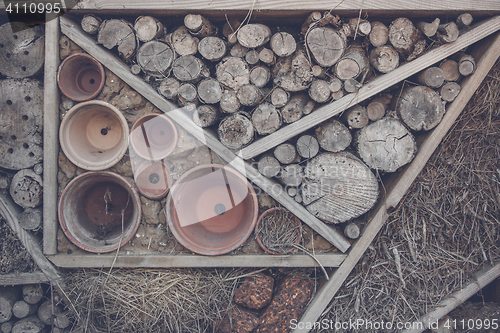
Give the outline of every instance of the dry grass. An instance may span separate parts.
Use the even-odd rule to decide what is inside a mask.
[[[275,253],[282,254],[286,254],[294,249],[294,245],[298,244],[302,232],[301,227],[301,222],[297,223],[293,214],[284,208],[270,213],[263,217],[255,231],[262,244],[269,250]]]
[[[347,321],[360,318],[373,321],[411,322],[433,309],[435,305],[470,281],[473,274],[485,266],[500,260],[500,62],[498,62],[468,105],[453,128],[443,141],[409,191],[390,218],[326,311],[324,317],[336,321]]]

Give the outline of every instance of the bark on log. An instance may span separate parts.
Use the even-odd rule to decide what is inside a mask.
[[[162,23],[155,18],[148,16],[139,16],[136,20],[134,24],[134,29],[136,33],[138,39],[143,42],[148,42],[154,39],[161,38],[164,34],[164,27]]]
[[[278,57],[284,57],[289,56],[295,52],[297,47],[295,39],[292,35],[286,32],[279,32],[274,34],[271,38],[270,44],[271,48]]]
[[[323,67],[331,67],[342,57],[345,47],[345,41],[336,30],[328,27],[322,27],[318,28],[315,28],[309,31],[306,37],[306,43],[313,57],[318,64]]]
[[[265,135],[270,134],[276,131],[281,127],[282,123],[282,119],[280,114],[278,110],[272,104],[266,103],[262,103],[253,111],[252,116],[252,123],[256,132],[260,135]]]
[[[447,102],[453,102],[456,97],[457,97],[461,90],[461,86],[458,83],[454,82],[447,82],[440,88],[439,92],[442,99]]]
[[[449,59],[443,62],[439,67],[443,72],[444,77],[445,81],[452,82],[452,81],[456,81],[460,78],[460,74],[458,64],[456,61]]]
[[[171,40],[171,44],[175,51],[179,56],[184,56],[197,54],[199,39],[191,35],[188,30],[185,26],[181,26],[173,32],[170,38]]]
[[[259,88],[261,88],[265,86],[269,81],[271,77],[271,73],[268,67],[262,66],[256,66],[251,70],[250,75],[250,79],[253,84]]]
[[[20,206],[24,208],[34,208],[41,204],[42,200],[43,188],[43,184],[42,179],[39,175],[35,174],[33,170],[29,169],[23,169],[16,173],[13,178],[10,187],[10,194],[13,200]]]
[[[308,91],[309,95],[313,101],[314,101],[318,103],[324,103],[328,101],[331,95],[330,86],[328,82],[324,80],[319,79],[315,79],[312,83]]]
[[[287,186],[297,187],[301,185],[304,177],[304,172],[302,166],[298,164],[291,164],[284,166],[281,172],[280,176],[283,183]]]
[[[0,28],[0,63],[0,73],[8,77],[15,78],[23,78],[35,75],[43,68],[45,56],[45,47],[43,30],[39,28],[29,28],[26,24],[19,22],[5,23]]]
[[[322,19],[322,15],[321,12],[315,11],[310,14],[304,22],[301,28],[301,32],[304,37],[307,33],[312,24],[314,24]]]
[[[204,75],[205,67],[202,61],[196,57],[192,55],[186,55],[178,58],[173,62],[172,68],[174,76],[180,81],[189,82],[196,82],[200,80]]]
[[[263,97],[262,94],[261,90],[256,86],[252,84],[248,84],[244,85],[238,89],[237,94],[238,99],[242,105],[249,106],[255,106],[260,103]]]
[[[198,96],[201,102],[208,104],[213,104],[217,103],[221,100],[222,94],[222,89],[220,84],[217,80],[210,78],[201,81],[198,85]]]
[[[43,289],[41,284],[32,284],[28,285],[23,285],[22,290],[22,296],[24,301],[30,304],[35,304],[39,302],[42,299],[43,295]]]
[[[12,317],[12,308],[15,302],[20,299],[19,290],[15,287],[0,287],[0,323],[4,323],[9,321]]]
[[[422,41],[425,46],[425,41],[423,35],[413,24],[409,19],[402,17],[395,19],[390,25],[389,28],[389,41],[398,52],[404,57],[408,59],[411,55],[414,58],[420,54],[425,49],[421,47]]]
[[[460,15],[459,15],[456,20],[456,23],[459,28],[465,28],[469,27],[472,23],[473,22],[473,18],[471,14],[469,13],[464,13]]]
[[[236,91],[242,86],[248,84],[250,81],[250,72],[248,64],[244,60],[240,58],[234,57],[226,57],[220,62],[216,66],[216,76],[218,81],[223,85],[227,87]]]
[[[181,104],[181,105],[185,105],[188,103],[196,103],[198,100],[197,90],[196,88],[193,84],[189,83],[184,83],[180,85],[178,93],[178,99]]]
[[[137,62],[144,72],[150,75],[159,76],[163,76],[167,73],[171,66],[174,59],[174,53],[170,46],[167,43],[156,40],[154,40],[143,44],[139,49],[137,53]]]
[[[214,62],[218,61],[224,57],[227,51],[226,45],[224,41],[217,37],[213,37],[209,36],[204,38],[199,42],[198,46],[198,50],[201,55],[206,59],[210,61]]]
[[[278,87],[279,88],[275,88],[271,94],[271,103],[276,107],[282,107],[286,105],[290,97],[288,92],[283,89]]]
[[[417,147],[413,136],[400,121],[394,118],[386,117],[367,126],[358,132],[356,136],[357,148],[359,155],[367,165],[374,169],[381,170],[387,172],[393,172],[410,162],[416,153]]]
[[[366,108],[358,104],[350,108],[344,113],[344,117],[347,123],[350,128],[358,129],[362,128],[368,124],[369,120]]]
[[[222,112],[227,113],[232,113],[237,112],[240,108],[241,105],[237,97],[237,92],[231,89],[225,89],[222,93],[220,104],[220,108]]]
[[[422,86],[416,86],[405,89],[397,102],[396,109],[402,121],[412,129],[416,131],[423,130],[429,130],[435,127],[441,120],[445,112],[445,104],[437,92],[436,92],[430,88]]]
[[[43,213],[41,208],[26,208],[18,217],[19,223],[23,229],[27,230],[31,230],[33,231],[37,230],[41,227],[43,220]]]
[[[442,86],[444,82],[444,74],[442,70],[438,67],[429,67],[426,69],[420,72],[417,77],[417,81],[422,85],[429,86],[427,87],[434,88],[438,88]]]
[[[0,112],[0,167],[16,170],[29,168],[42,161],[43,157],[42,138],[40,134],[43,128],[43,88],[39,81],[31,79],[9,79],[7,80],[0,80],[0,105],[2,105],[2,112]]]
[[[257,48],[264,45],[270,40],[271,34],[271,30],[266,25],[260,24],[247,24],[240,28],[237,34],[238,42],[243,46],[249,48]]]
[[[279,174],[281,170],[281,166],[278,160],[274,157],[269,155],[264,155],[266,156],[261,157],[258,162],[258,169],[260,173],[264,176],[268,178],[275,177]]]
[[[124,20],[111,19],[103,21],[99,28],[96,42],[111,50],[116,46],[120,56],[126,61],[129,61],[135,54],[138,42],[133,26],[128,22]]]
[[[179,91],[180,85],[179,81],[172,77],[168,77],[170,78],[165,78],[160,84],[158,90],[161,95],[168,99],[175,99],[177,96]]]
[[[249,49],[245,47],[238,43],[237,43],[231,48],[230,53],[230,54],[233,58],[234,57],[244,58],[247,53],[248,53]]]
[[[369,39],[371,44],[375,47],[379,47],[385,45],[388,41],[388,37],[389,31],[387,26],[380,22],[376,21],[371,23],[371,31],[369,35]]]
[[[303,135],[297,140],[296,147],[297,153],[302,157],[308,159],[312,158],[318,154],[319,150],[319,144],[316,138],[310,135]]]
[[[137,64],[132,64],[130,67],[131,73],[135,75],[139,75],[142,71],[141,67]]]
[[[292,96],[286,105],[282,109],[281,111],[283,119],[286,123],[292,123],[300,119],[304,113],[304,109],[309,99],[304,93],[300,93]]]
[[[344,81],[345,80],[351,78],[356,78],[361,75],[365,74],[370,68],[369,61],[363,48],[355,46],[352,46],[347,49],[342,57],[335,66],[335,76]]]
[[[12,333],[41,333],[45,327],[45,324],[39,319],[34,315],[33,315],[20,320],[14,324],[13,328],[12,329]]]
[[[296,150],[295,146],[289,143],[284,143],[279,145],[275,148],[273,153],[275,157],[280,163],[285,164],[289,164],[295,161],[297,155],[296,154]]]
[[[344,235],[349,238],[351,239],[355,239],[359,238],[360,234],[360,229],[358,225],[354,222],[351,222],[347,224],[344,229]]]
[[[273,68],[273,73],[274,83],[285,90],[293,92],[300,91],[307,89],[313,80],[313,76],[310,69],[311,65],[305,52],[301,50],[298,50],[291,56],[279,59]]]
[[[458,68],[461,75],[466,76],[468,76],[475,72],[476,67],[476,63],[474,59],[471,55],[466,54],[463,52],[459,52],[455,57],[458,64]]]
[[[440,24],[440,20],[441,19],[437,18],[435,20],[429,23],[430,22],[419,22],[417,23],[417,27],[425,36],[429,37],[433,37],[436,33]]]
[[[316,136],[318,140],[320,147],[327,151],[334,152],[339,152],[345,150],[350,144],[352,140],[351,134],[347,127],[339,121],[335,119],[320,126],[316,130]]]
[[[184,19],[184,24],[191,33],[192,34],[199,37],[199,38],[203,38],[209,36],[213,36],[217,35],[217,28],[212,24],[204,17],[200,15],[196,14],[187,14]]]
[[[197,125],[203,128],[209,127],[215,125],[219,118],[219,113],[217,108],[211,105],[199,105],[193,115],[193,122]]]
[[[25,318],[26,317],[30,315],[36,314],[38,309],[38,305],[36,304],[30,304],[22,300],[20,300],[15,302],[12,308],[12,312],[15,317],[19,319]]]
[[[395,69],[399,66],[399,54],[392,46],[388,45],[383,45],[385,46],[378,47],[370,51],[369,59],[372,66],[378,71],[382,73],[388,73]]]
[[[266,48],[262,48],[259,53],[259,60],[263,62],[265,64],[269,66],[274,65],[276,61],[276,57],[274,53],[271,49]]]
[[[81,23],[82,30],[92,35],[96,35],[100,26],[103,20],[96,16],[91,14],[87,14],[82,18]]]
[[[273,278],[262,273],[260,273],[253,276],[247,277],[243,280],[242,284],[235,290],[234,297],[234,302],[239,305],[252,309],[261,309],[270,303],[272,298],[274,281]]]
[[[387,110],[391,102],[392,96],[390,95],[385,95],[376,98],[371,101],[366,108],[367,113],[368,117],[371,121],[376,121],[381,119],[384,117]]]
[[[219,123],[218,133],[220,141],[227,147],[231,149],[238,149],[242,148],[250,143],[253,139],[254,135],[254,131],[252,123],[249,118],[244,115],[240,113],[236,113],[231,115],[227,117]]]
[[[303,202],[309,212],[320,219],[330,223],[341,223],[357,217],[365,213],[373,207],[377,200],[378,196],[378,183],[376,178],[369,168],[352,154],[344,153],[324,153],[317,156],[308,162],[305,171],[304,181],[301,190]]]
[[[458,27],[455,22],[450,22],[448,23],[439,25],[438,29],[436,34],[439,39],[440,40],[445,43],[450,43],[456,41],[459,35],[459,31]]]
[[[351,78],[344,80],[344,90],[348,93],[352,93],[358,91],[362,86],[362,84],[355,79]]]

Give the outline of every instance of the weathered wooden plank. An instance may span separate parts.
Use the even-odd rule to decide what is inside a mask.
[[[419,152],[411,164],[405,169],[389,191],[386,197],[374,211],[373,216],[360,238],[353,246],[347,258],[336,271],[329,281],[322,286],[301,318],[301,323],[315,322],[327,306],[380,230],[388,217],[388,211],[399,203],[442,140],[488,73],[500,56],[500,34],[496,34],[495,38],[490,38],[485,46],[487,50],[483,48],[476,48],[473,54],[478,61],[476,72],[464,80],[463,89],[454,102],[449,105],[447,112],[441,122],[427,137],[421,144]],[[293,333],[306,332],[309,330],[296,328]]]
[[[341,251],[345,252],[350,246],[349,241],[333,227],[327,225],[312,215],[302,206],[298,204],[282,190],[280,186],[261,175],[258,171],[220,143],[218,139],[212,132],[205,130],[194,124],[184,111],[162,97],[150,85],[134,76],[128,67],[119,60],[116,56],[96,45],[95,41],[82,31],[80,27],[65,17],[60,17],[60,23],[62,32],[118,76],[125,82],[181,126],[192,135],[203,143],[228,163],[271,196]]]
[[[282,128],[277,131],[258,140],[240,151],[242,158],[246,160],[254,157],[303,132],[342,112],[348,108],[365,100],[379,93],[393,85],[417,73],[431,65],[492,34],[500,29],[500,16],[496,16],[485,21],[470,31],[462,35],[453,43],[446,44],[427,53],[387,74],[381,76],[366,84],[360,88],[358,92],[347,95],[340,99],[322,107],[297,121]]]
[[[419,333],[430,327],[430,323],[434,323],[441,318],[463,303],[472,296],[481,290],[481,289],[500,276],[500,263],[499,263],[492,267],[488,267],[476,273],[473,280],[462,289],[454,293],[439,303],[435,308],[435,309],[429,312],[418,320],[415,322],[422,323],[422,330],[414,324],[415,328],[404,330],[403,333]]]
[[[118,255],[113,265],[115,254],[98,255],[100,256],[76,255],[61,255],[47,256],[58,267],[75,268],[126,267],[158,268],[165,267],[319,267],[316,261],[308,255],[236,255],[214,256],[210,257],[195,255]],[[318,254],[314,257],[325,267],[339,267],[347,255],[338,254]]]
[[[59,65],[59,19],[54,19],[47,22],[45,26],[45,56],[44,79],[44,143],[43,178],[44,182],[43,203],[43,228],[44,232],[43,241],[43,250],[45,254],[53,254],[57,253],[57,228],[58,224],[57,213],[57,188],[58,158],[59,146],[58,142],[59,124],[59,92],[56,79],[57,70]]]
[[[17,285],[31,284],[48,283],[49,279],[45,275],[43,272],[33,272],[31,273],[15,273],[0,275],[0,285],[6,286]]]

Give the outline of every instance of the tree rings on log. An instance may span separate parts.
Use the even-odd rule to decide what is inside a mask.
[[[371,50],[369,57],[369,61],[374,68],[381,73],[388,73],[395,69],[399,66],[399,54],[393,47],[388,45],[385,45]]]
[[[271,96],[271,102],[274,106],[278,107],[282,107],[286,105],[290,97],[289,98],[289,93],[284,90],[284,89],[277,87],[272,91]]]
[[[227,117],[219,123],[218,132],[219,138],[221,142],[227,147],[231,149],[238,149],[242,148],[250,143],[253,139],[254,135],[254,131],[252,123],[249,118],[244,115],[240,113],[236,113]]]
[[[259,53],[259,60],[270,66],[275,64],[276,58],[274,52],[270,49],[266,48],[262,48],[262,49]]]
[[[297,45],[294,37],[290,34],[286,32],[278,32],[271,37],[270,44],[271,48],[278,57],[284,57],[289,56],[295,52]]]
[[[301,91],[307,89],[313,80],[313,76],[311,70],[311,64],[307,56],[304,51],[298,50],[292,56],[281,58],[277,61],[273,68],[273,73],[274,83],[284,89],[292,92]]]
[[[218,61],[225,55],[227,51],[225,42],[221,39],[217,37],[213,37],[209,36],[204,38],[199,42],[198,46],[198,50],[201,55],[206,59],[213,62]]]
[[[456,61],[449,59],[443,62],[439,67],[443,72],[444,78],[444,80],[450,82],[452,81],[456,81],[460,79],[460,74],[458,64]]]
[[[412,134],[407,129],[398,119],[387,117],[365,127],[357,133],[356,138],[358,153],[365,163],[372,168],[388,172],[393,172],[410,162],[415,155],[417,148],[415,141]]]
[[[260,58],[260,53],[255,50],[250,50],[246,53],[245,58],[246,62],[250,65],[255,65],[259,62]]]
[[[352,154],[346,153],[322,153],[308,162],[304,172],[304,177],[301,189],[303,203],[309,212],[318,218],[330,223],[339,223],[347,221],[364,214],[374,206],[378,197],[378,183],[376,178],[367,166]]]
[[[99,29],[97,37],[97,43],[102,45],[110,50],[117,47],[120,56],[127,61],[131,59],[135,53],[138,43],[136,35],[133,26],[128,22],[124,20],[112,19],[103,21]]]
[[[198,85],[198,96],[200,100],[204,103],[209,104],[213,104],[218,103],[221,99],[222,95],[222,91],[220,83],[216,79],[208,78],[210,79],[205,79],[201,81]]]
[[[164,29],[163,24],[156,19],[150,16],[139,16],[136,20],[134,25],[134,29],[136,33],[138,39],[143,42],[148,42],[156,38],[161,38],[164,33]]]
[[[459,31],[458,27],[455,22],[450,22],[448,23],[439,25],[438,29],[437,30],[437,36],[442,42],[449,43],[453,42],[457,39],[459,35]]]
[[[468,55],[462,52],[461,52],[456,55],[456,56],[459,72],[461,75],[466,76],[470,75],[474,72],[476,68],[476,64],[474,58],[470,55]]]
[[[252,84],[247,84],[242,86],[238,89],[237,94],[238,99],[242,105],[249,106],[254,106],[258,104],[259,104],[262,99],[262,94],[259,88],[256,86]]]
[[[418,74],[417,79],[420,84],[427,86],[431,88],[438,88],[442,86],[444,82],[444,74],[442,70],[438,67],[429,67]]]
[[[386,111],[388,108],[391,101],[392,96],[390,95],[384,95],[386,96],[381,96],[374,99],[370,102],[366,108],[368,118],[373,121],[376,121],[382,119],[385,115]]]
[[[262,103],[253,111],[252,116],[252,121],[254,128],[257,133],[261,135],[265,135],[270,134],[276,131],[281,127],[282,123],[282,119],[280,114],[278,110],[272,104],[266,103]]]
[[[264,155],[266,156],[261,157],[258,162],[258,169],[260,173],[264,176],[268,178],[275,177],[279,174],[281,170],[281,166],[277,159],[275,157],[268,155]]]
[[[297,152],[300,156],[304,158],[309,159],[317,155],[319,151],[319,144],[316,138],[310,135],[302,135],[297,141],[296,146]]]
[[[43,68],[45,57],[44,52],[45,50],[44,35],[40,28],[29,28],[26,24],[19,22],[12,22],[0,26],[0,73],[8,77],[15,78],[23,78],[35,75]]]
[[[306,43],[312,55],[318,64],[323,67],[329,67],[334,65],[343,55],[345,47],[345,41],[336,30],[328,27],[321,27],[310,30],[307,34],[306,39]]]
[[[248,53],[249,49],[245,47],[244,48],[241,44],[237,43],[231,48],[230,53],[231,56],[234,57],[244,58],[247,53]]]
[[[402,17],[393,20],[389,27],[389,41],[400,54],[404,57],[408,58],[410,55],[417,56],[419,52],[423,52],[423,47],[420,51],[421,46],[416,44],[421,44],[423,40],[425,47],[425,40],[422,33],[417,29],[409,19]]]
[[[289,164],[295,161],[296,157],[296,151],[295,146],[289,143],[285,143],[278,145],[274,150],[274,155],[279,162],[283,164]]]
[[[350,144],[352,140],[351,134],[348,128],[343,124],[339,121],[334,119],[320,126],[316,129],[316,134],[320,147],[327,151],[334,152],[339,152],[345,150]]]
[[[388,36],[389,32],[387,26],[380,22],[376,21],[371,23],[371,30],[369,34],[369,38],[370,42],[374,47],[378,47],[382,46],[386,44],[388,40]]]
[[[444,102],[438,93],[428,87],[420,86],[414,86],[404,90],[397,103],[396,109],[402,121],[412,129],[416,131],[423,130],[429,130],[437,126],[443,117],[446,111]]]
[[[365,74],[369,69],[369,62],[365,52],[363,48],[359,47],[351,47],[347,49],[347,50],[339,61],[335,64],[335,74],[339,79],[344,80],[351,78],[356,78],[361,75]]]
[[[260,88],[264,87],[269,81],[271,77],[271,73],[268,67],[262,66],[256,66],[251,70],[250,75],[250,79],[252,83],[256,86]]]
[[[193,84],[189,83],[185,83],[180,85],[178,93],[178,98],[180,103],[184,105],[191,102],[196,102],[198,97],[196,88]]]
[[[191,35],[188,30],[185,26],[181,26],[171,34],[171,44],[178,55],[183,56],[189,55],[193,55],[198,52],[198,47],[199,39]]]
[[[43,129],[43,89],[39,81],[31,79],[10,79],[8,80],[0,80],[0,167],[17,170],[29,168],[42,161],[43,157],[43,150],[41,133]]]
[[[314,101],[318,103],[324,103],[328,101],[331,95],[330,86],[328,82],[324,80],[319,79],[315,79],[312,83],[308,91],[309,95],[313,101]]]
[[[216,65],[216,76],[218,81],[223,85],[236,91],[243,85],[249,84],[250,80],[250,72],[248,64],[242,59],[237,57],[225,57],[221,62]]]
[[[172,77],[168,77],[170,78],[165,78],[160,84],[158,91],[159,91],[161,95],[168,99],[173,99],[177,97],[180,85],[179,81]]]
[[[20,215],[19,213],[18,219],[20,224],[23,229],[28,230],[37,230],[41,227],[43,220],[43,212],[41,208],[27,208]]]
[[[197,125],[203,128],[209,127],[215,125],[219,117],[219,113],[216,107],[209,105],[200,105],[193,114],[193,122]]]
[[[271,30],[266,25],[260,24],[248,24],[241,27],[238,32],[237,35],[238,40],[241,45],[248,48],[257,48],[264,45],[270,40],[271,34]]]
[[[232,113],[237,112],[240,108],[241,105],[238,98],[237,99],[237,94],[234,90],[230,89],[225,89],[222,93],[221,99],[220,102],[220,108],[222,112],[227,113]]]
[[[192,55],[188,55],[179,57],[175,60],[172,66],[173,73],[176,78],[181,81],[190,82],[196,82],[202,77],[202,73],[204,69],[204,65],[201,60]]]
[[[82,30],[92,35],[98,34],[97,33],[99,28],[103,20],[96,16],[91,14],[87,14],[82,18],[81,23]]]
[[[42,200],[43,184],[42,179],[39,175],[35,174],[33,170],[29,169],[25,169],[17,172],[14,176],[11,183],[10,190],[10,194],[13,200],[20,206],[24,208],[34,208],[41,204]]]
[[[160,41],[154,40],[143,44],[138,51],[136,59],[138,63],[144,72],[151,75],[160,76],[167,73],[171,66],[174,59],[174,53],[170,46],[166,43]]]
[[[447,102],[452,102],[457,97],[461,90],[461,86],[458,83],[454,82],[447,82],[440,88],[439,92],[442,99]]]

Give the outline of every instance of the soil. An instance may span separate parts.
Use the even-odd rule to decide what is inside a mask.
[[[2,240],[0,243],[0,274],[6,274],[18,272],[26,272],[30,273],[37,270],[37,266],[18,238],[4,219],[0,217],[0,239]]]

